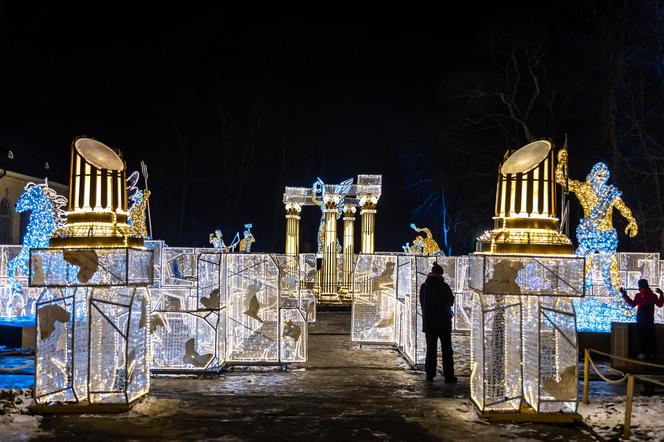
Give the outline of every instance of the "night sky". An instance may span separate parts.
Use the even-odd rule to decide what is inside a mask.
[[[580,177],[602,156],[601,122],[593,114],[604,93],[589,89],[591,84],[602,81],[602,71],[593,58],[602,42],[599,30],[587,28],[593,13],[573,1],[522,9],[501,4],[485,10],[474,4],[437,11],[392,11],[386,18],[374,11],[337,11],[272,15],[267,11],[235,11],[203,7],[177,8],[156,3],[145,7],[109,6],[97,9],[0,2],[1,54],[0,89],[0,146],[24,158],[41,157],[50,162],[49,178],[66,183],[70,143],[75,136],[85,134],[123,151],[129,171],[137,170],[141,159],[149,166],[154,234],[171,245],[206,246],[208,233],[220,226],[227,240],[247,222],[253,222],[257,251],[283,252],[284,230],[282,195],[284,186],[310,186],[318,176],[331,184],[359,174],[383,174],[383,195],[378,206],[376,250],[398,250],[415,235],[408,225],[412,221],[437,228],[434,216],[415,211],[423,195],[411,186],[419,161],[425,171],[450,169],[439,153],[453,155],[450,139],[461,153],[481,147],[482,161],[472,155],[446,173],[467,179],[449,184],[447,193],[477,206],[475,214],[467,214],[455,240],[459,254],[472,248],[474,233],[491,225],[497,164],[506,148],[519,148],[504,138],[479,129],[452,127],[466,108],[458,99],[459,85],[465,80],[490,78],[492,65],[485,48],[494,35],[507,35],[523,43],[539,42],[546,47],[547,74],[565,94],[563,110],[543,125],[534,117],[535,137],[553,138],[558,144],[568,132],[581,159],[571,170]],[[304,251],[313,246],[320,210],[311,206],[303,211],[302,242]],[[43,170],[37,167],[31,172],[41,177]]]

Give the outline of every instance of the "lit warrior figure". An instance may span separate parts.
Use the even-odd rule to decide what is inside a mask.
[[[617,248],[617,233],[612,224],[613,207],[617,209],[629,222],[624,232],[632,238],[638,233],[638,228],[631,211],[621,199],[621,192],[613,186],[606,184],[610,174],[607,165],[601,162],[594,165],[584,182],[569,179],[567,175],[567,167],[568,153],[565,148],[558,153],[558,164],[556,170],[556,182],[571,192],[575,193],[584,211],[584,215],[576,230],[579,246],[575,254],[586,257],[586,276],[591,273],[593,253],[598,251],[600,261],[602,278],[609,293],[619,300],[621,297],[618,291],[620,284],[616,254]],[[592,283],[591,277],[586,278],[586,290]]]

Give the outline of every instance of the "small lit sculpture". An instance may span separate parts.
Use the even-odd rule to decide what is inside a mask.
[[[252,224],[245,224],[245,230],[243,233],[243,237],[240,241],[239,246],[239,251],[245,253],[251,253],[251,245],[255,242],[255,238],[251,232]]]
[[[567,173],[568,152],[565,148],[558,153],[558,165],[556,169],[556,182],[576,195],[584,211],[584,216],[576,230],[577,237],[579,244],[575,254],[586,257],[586,274],[589,275],[592,265],[593,253],[598,252],[601,265],[601,270],[606,289],[619,301],[621,297],[618,291],[620,284],[616,254],[618,241],[616,231],[613,227],[612,220],[613,209],[616,208],[629,222],[624,232],[633,238],[638,232],[638,227],[631,211],[621,199],[621,192],[613,186],[607,184],[610,174],[607,165],[601,162],[594,165],[584,182],[569,179]],[[588,289],[592,278],[587,278],[586,283]]]
[[[148,189],[142,190],[137,187],[139,176],[139,172],[133,172],[127,180],[127,192],[132,203],[128,212],[128,224],[134,228],[142,237],[146,238],[149,236],[146,219],[147,210],[151,193]]]
[[[440,255],[441,251],[429,228],[418,228],[415,224],[411,223],[410,226],[414,231],[424,233],[426,237],[419,235],[413,240],[413,245],[411,246],[407,243],[404,247],[404,252],[411,254],[430,256]]]
[[[22,286],[15,279],[17,267],[26,277],[28,273],[28,265],[30,249],[48,247],[51,233],[66,224],[64,207],[67,203],[67,199],[48,186],[48,181],[43,184],[27,183],[24,192],[16,203],[16,210],[19,214],[30,210],[30,216],[25,234],[22,240],[22,247],[20,253],[9,262],[8,272],[12,293],[22,291]]]
[[[326,193],[325,184],[319,177],[312,187],[314,194],[314,202],[320,206],[321,210],[321,219],[319,224],[318,237],[318,253],[323,253],[325,241],[325,210],[324,197]],[[353,177],[346,180],[335,186],[335,195],[339,195],[339,200],[336,205],[337,211],[337,218],[338,220],[344,209],[345,197],[353,183]],[[342,252],[342,247],[337,238],[337,253]]]
[[[214,248],[222,249],[222,251],[227,251],[227,248],[223,240],[223,235],[221,230],[217,228],[214,232],[209,234],[209,243],[211,243],[212,244]]]

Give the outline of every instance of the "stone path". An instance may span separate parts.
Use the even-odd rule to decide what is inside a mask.
[[[271,369],[251,370],[232,370],[213,378],[165,378],[153,379],[150,397],[139,404],[129,413],[114,415],[45,416],[41,423],[42,439],[89,440],[236,440],[262,441],[271,440],[305,441],[312,440],[411,440],[418,441],[441,440],[544,440],[548,441],[593,440],[588,431],[576,426],[489,424],[478,419],[468,399],[468,377],[461,377],[458,385],[445,385],[440,378],[432,385],[424,384],[424,374],[410,370],[395,350],[385,347],[354,346],[349,341],[349,312],[321,312],[309,335],[310,360],[305,368],[283,371]]]

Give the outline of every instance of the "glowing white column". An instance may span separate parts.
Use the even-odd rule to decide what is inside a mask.
[[[322,281],[321,294],[337,294],[337,206],[339,199],[339,195],[324,195],[325,215],[324,246],[323,252],[322,273]]]
[[[289,256],[297,256],[299,253],[299,230],[301,206],[296,203],[288,203],[285,205],[286,213],[286,235],[285,254]]]
[[[352,285],[354,249],[354,225],[356,208],[351,205],[346,205],[344,208],[344,215],[343,219],[344,223],[343,228],[343,270],[342,287],[347,290],[350,290]]]
[[[376,206],[378,198],[374,196],[363,196],[360,198],[361,210],[361,253],[366,254],[370,254],[374,253],[374,234],[375,222]]]

